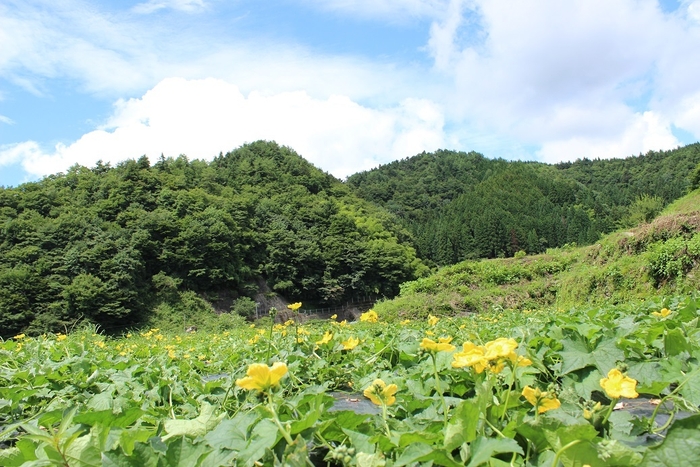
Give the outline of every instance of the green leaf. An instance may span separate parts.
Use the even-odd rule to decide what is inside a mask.
[[[681,329],[673,329],[668,331],[664,337],[664,349],[667,356],[676,356],[685,351],[690,351],[691,349]]]
[[[565,349],[559,352],[561,359],[559,371],[559,375],[562,376],[579,369],[595,364],[595,362],[585,343],[568,339],[564,339],[562,343]]]
[[[245,461],[245,465],[251,466],[262,457],[268,449],[272,449],[277,443],[281,436],[275,423],[267,419],[263,419],[253,428],[248,445],[239,454],[238,459]]]
[[[224,420],[214,429],[208,432],[204,437],[205,442],[210,446],[219,449],[225,449],[237,451],[243,450],[248,444],[248,433],[253,425],[258,419],[257,415],[252,412],[242,414],[238,414],[232,419]]]
[[[468,467],[475,467],[488,462],[495,454],[506,453],[516,453],[524,456],[522,449],[514,439],[506,438],[487,438],[480,436],[470,445],[471,451],[471,455]]]
[[[615,368],[618,361],[625,361],[625,355],[623,351],[617,347],[614,339],[606,339],[601,342],[591,354],[597,368],[603,374],[607,374],[610,369]]]
[[[193,445],[189,438],[184,437],[180,437],[167,444],[168,448],[165,457],[160,459],[159,467],[169,467],[192,466],[197,465],[198,460],[206,450],[206,446],[203,444]]]
[[[343,428],[343,432],[349,437],[356,452],[362,452],[371,454],[375,452],[375,445],[370,442],[370,436],[365,435],[361,433],[352,430],[344,429]]]
[[[676,420],[670,428],[664,440],[660,445],[649,448],[646,452],[640,466],[643,467],[654,467],[658,466],[673,467],[683,466],[700,465],[700,414],[680,420]]]
[[[200,415],[196,418],[192,420],[166,420],[164,423],[164,428],[167,434],[161,438],[165,441],[173,437],[182,435],[192,437],[203,436],[217,425],[226,414],[221,414],[217,416],[214,415],[215,407],[205,402],[202,405]]]
[[[141,443],[137,443],[131,456],[126,455],[120,448],[114,451],[106,452],[102,454],[102,463],[103,467],[155,467],[158,462],[158,454],[153,451],[148,444]]]
[[[445,431],[444,448],[448,451],[452,451],[464,443],[473,441],[476,437],[477,430],[480,417],[480,407],[471,400],[466,400],[461,403],[454,409]]]
[[[95,395],[86,403],[87,407],[95,411],[111,411],[113,407],[113,395],[111,391],[107,392],[107,391]]]
[[[684,398],[696,406],[700,406],[700,367],[696,367],[687,377],[687,381],[681,389],[680,393],[682,394]]]
[[[309,460],[308,450],[304,439],[299,435],[293,442],[293,443],[285,448],[284,457],[284,463],[285,467],[306,467]]]
[[[637,392],[645,394],[659,395],[671,382],[664,379],[661,370],[662,367],[660,363],[655,361],[646,361],[642,362],[637,362],[629,365],[628,375],[638,381]]]
[[[92,434],[76,438],[67,448],[65,454],[66,458],[70,460],[69,465],[79,467],[102,466],[101,454],[96,437]]]

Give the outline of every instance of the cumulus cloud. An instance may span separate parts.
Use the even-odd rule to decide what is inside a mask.
[[[97,160],[116,162],[145,154],[154,161],[162,153],[167,156],[176,156],[183,153],[192,158],[210,159],[219,153],[259,139],[273,140],[291,147],[316,165],[340,177],[425,150],[431,151],[444,146],[445,140],[443,115],[438,105],[423,99],[407,99],[392,108],[378,109],[365,107],[344,96],[338,95],[316,100],[303,91],[272,94],[253,92],[245,97],[236,86],[217,79],[191,80],[171,78],[164,80],[140,98],[119,101],[109,122],[103,127],[87,133],[72,144],[56,146],[53,151],[42,152],[36,143],[26,142],[0,150],[0,163],[8,164],[21,160],[24,170],[35,175],[45,175],[65,170],[75,163],[92,167]]]
[[[667,149],[678,144],[669,131],[671,123],[700,135],[692,121],[698,111],[696,100],[688,96],[700,90],[697,80],[692,79],[700,70],[700,38],[698,29],[687,22],[687,15],[663,13],[655,1],[619,1],[589,0],[573,2],[485,0],[466,1],[452,0],[450,9],[464,9],[463,14],[478,18],[478,27],[485,31],[480,42],[460,46],[460,34],[473,25],[451,15],[434,21],[428,48],[434,59],[436,70],[451,76],[454,84],[449,119],[460,120],[484,133],[498,134],[526,145],[541,146],[540,156],[549,160],[568,159],[577,153],[589,156],[622,157],[649,149]]]
[[[563,140],[547,141],[538,153],[539,159],[545,162],[555,163],[564,160],[573,160],[578,158],[601,159],[632,156],[638,153],[645,153],[652,150],[676,148],[680,144],[671,131],[669,122],[664,120],[661,116],[651,111],[635,115],[625,127],[621,134],[606,138],[602,137],[588,136],[571,137]]]

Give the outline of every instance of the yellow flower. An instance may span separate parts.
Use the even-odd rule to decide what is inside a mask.
[[[358,338],[351,337],[341,343],[343,347],[344,350],[350,350],[354,349],[358,344],[359,346],[359,338]]]
[[[56,337],[57,341],[59,341],[59,342],[64,340],[67,339],[67,335],[60,333],[58,333]]]
[[[429,314],[428,320],[428,324],[431,326],[435,326],[439,321],[440,320],[438,317],[434,316],[431,314]]]
[[[522,394],[529,403],[536,407],[538,413],[542,413],[561,407],[561,402],[556,397],[556,395],[550,392],[543,392],[538,388],[533,388],[526,385],[522,392]]]
[[[330,318],[332,320],[336,320],[337,318],[337,314],[333,314]]]
[[[248,340],[248,344],[250,345],[254,345],[255,344],[260,340],[261,336],[258,334],[257,334],[252,337],[252,338]]]
[[[360,319],[361,322],[377,323],[378,321],[378,316],[376,312],[371,309],[366,312],[361,314]]]
[[[316,342],[317,345],[321,345],[329,343],[332,340],[333,334],[328,331],[327,330],[321,340],[317,341]]]
[[[410,319],[406,319],[400,322],[401,325],[406,325],[410,323],[411,321]]]
[[[448,337],[446,338],[438,338],[438,343],[428,338],[423,338],[423,339],[419,347],[425,350],[433,352],[446,351],[451,351],[455,349],[455,346],[450,344],[452,338]]]
[[[301,302],[298,302],[294,303],[287,305],[287,309],[288,308],[293,311],[297,311],[302,305],[302,303]]]
[[[476,373],[481,373],[489,366],[489,362],[484,354],[485,350],[484,347],[476,346],[471,342],[463,343],[463,351],[455,353],[453,356],[453,361],[451,365],[454,368],[473,367]]]
[[[27,336],[23,333],[21,334],[17,334],[19,335],[14,336],[14,339],[19,340],[21,340],[25,338]]]
[[[247,376],[241,379],[236,379],[236,385],[244,389],[252,390],[265,391],[275,386],[279,385],[280,380],[285,376],[288,371],[286,364],[281,362],[276,362],[270,367],[264,364],[255,363],[250,365],[247,371]]]
[[[638,394],[636,390],[637,381],[623,374],[617,369],[611,369],[608,373],[607,377],[600,380],[600,384],[610,398],[617,399],[621,397],[632,398],[637,398]]]
[[[398,387],[394,384],[387,385],[382,379],[375,379],[371,385],[364,390],[363,394],[372,401],[375,405],[382,405],[384,404],[388,406],[394,404],[396,400],[395,396],[394,396],[398,389]]]
[[[657,317],[664,318],[670,315],[671,313],[671,311],[670,310],[666,308],[662,308],[659,312],[653,312],[651,313],[652,315]]]
[[[517,366],[520,367],[524,367],[532,365],[533,363],[529,358],[522,356],[518,356],[517,361]]]
[[[518,345],[514,339],[499,338],[493,341],[486,343],[484,347],[486,348],[485,357],[489,360],[494,360],[500,358],[508,358],[512,360],[518,359],[514,352]]]

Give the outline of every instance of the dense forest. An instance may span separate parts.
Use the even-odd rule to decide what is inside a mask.
[[[209,301],[255,295],[259,280],[265,280],[272,290],[292,300],[333,304],[360,294],[395,296],[401,283],[415,278],[426,270],[410,245],[408,232],[388,212],[354,196],[345,184],[312,166],[290,149],[266,142],[255,142],[209,161],[163,158],[152,166],[146,157],[111,166],[100,163],[92,169],[76,166],[67,172],[13,188],[0,188],[0,327],[3,337],[22,331],[39,332],[68,326],[80,317],[99,323],[106,330],[139,323],[156,307],[193,308],[205,296]]]
[[[597,240],[603,233],[649,220],[667,204],[687,192],[693,171],[700,163],[700,144],[696,143],[676,150],[653,152],[625,159],[599,160],[584,159],[555,165],[532,162],[511,162],[500,159],[488,159],[475,152],[436,151],[397,161],[349,177],[347,182],[359,196],[383,206],[396,215],[413,235],[414,243],[420,257],[442,265],[453,264],[466,259],[504,257],[512,256],[517,252],[537,253],[567,244],[588,244]]]
[[[158,315],[163,320],[215,307],[226,312],[239,301],[265,292],[310,306],[339,304],[358,296],[394,297],[403,283],[426,275],[430,265],[450,265],[465,259],[514,256],[517,252],[538,253],[555,246],[594,243],[602,233],[650,219],[671,201],[683,195],[691,183],[700,184],[700,144],[618,160],[583,160],[555,165],[488,159],[480,154],[445,151],[419,155],[353,175],[344,183],[312,166],[292,150],[270,142],[254,142],[208,161],[162,157],[152,165],[146,157],[112,166],[101,163],[92,168],[73,166],[69,171],[15,187],[0,188],[0,335],[62,329],[83,318],[99,324],[107,331],[137,326]]]

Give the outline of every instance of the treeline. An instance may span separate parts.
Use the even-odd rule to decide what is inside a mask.
[[[410,234],[386,211],[356,197],[346,185],[311,165],[290,149],[266,142],[255,142],[208,162],[181,157],[162,158],[152,166],[146,157],[112,166],[99,163],[93,168],[75,166],[65,173],[14,188],[0,188],[0,334],[5,337],[21,331],[40,332],[59,329],[82,317],[109,328],[137,325],[164,302],[176,307],[197,297],[251,297],[258,292],[257,280],[264,279],[274,291],[290,299],[331,305],[358,295],[396,295],[400,284],[426,271],[409,242]]]
[[[419,256],[441,265],[453,264],[466,259],[502,257],[512,256],[517,252],[538,253],[550,248],[572,243],[585,244],[596,241],[601,235],[621,226],[629,226],[649,220],[667,204],[687,192],[693,172],[700,162],[700,144],[696,143],[676,150],[653,152],[625,159],[603,160],[582,160],[554,165],[531,162],[510,162],[500,159],[492,160],[474,152],[436,151],[393,162],[349,177],[348,184],[362,197],[385,207],[399,217],[412,234]]]

